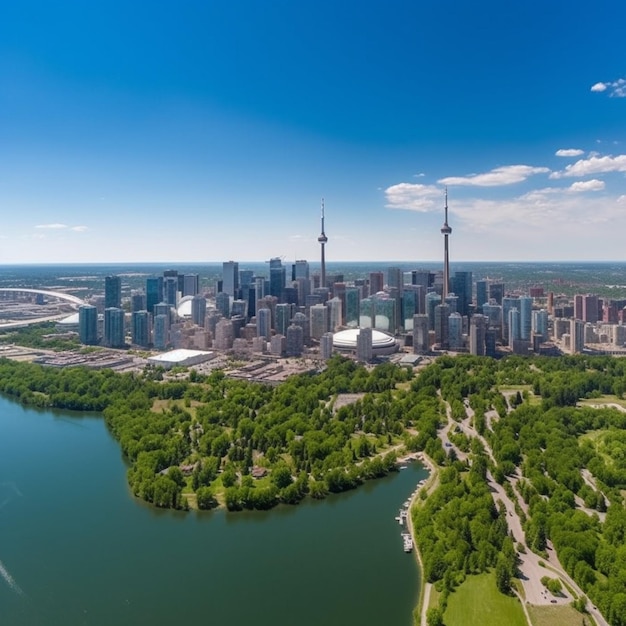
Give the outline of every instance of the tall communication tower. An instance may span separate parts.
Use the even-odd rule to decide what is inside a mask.
[[[325,233],[324,226],[324,200],[322,197],[321,206],[321,233],[317,240],[321,246],[321,274],[320,287],[326,287],[326,278],[325,255],[325,244],[327,243],[328,239]]]
[[[443,278],[442,301],[444,302],[448,295],[450,279],[449,266],[449,247],[448,238],[452,231],[451,227],[448,224],[448,197],[447,186],[445,192],[445,218],[444,223],[441,229],[441,233],[444,235],[444,263]]]

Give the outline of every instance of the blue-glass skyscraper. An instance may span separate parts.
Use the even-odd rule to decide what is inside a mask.
[[[98,318],[97,309],[95,306],[87,305],[79,307],[79,339],[82,344],[90,345],[94,345],[98,343],[98,339],[97,322]]]

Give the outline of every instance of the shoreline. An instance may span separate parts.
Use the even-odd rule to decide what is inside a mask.
[[[436,481],[438,474],[436,466],[432,459],[424,452],[413,454],[411,458],[419,461],[428,470],[429,475],[424,484],[420,488],[419,486],[411,496],[408,508],[408,521],[409,531],[411,536],[416,557],[420,571],[420,580],[418,602],[413,611],[414,618],[413,623],[415,625],[426,626],[426,617],[432,584],[425,582],[423,562],[416,536],[411,513],[419,498],[421,491],[425,489],[428,496],[433,488],[436,487]]]

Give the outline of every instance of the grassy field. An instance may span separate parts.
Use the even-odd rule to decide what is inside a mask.
[[[529,605],[528,610],[533,626],[581,626],[585,623],[583,615],[569,605],[551,606],[535,606]],[[587,624],[592,623],[591,618],[587,616]]]
[[[589,405],[602,405],[615,404],[620,406],[626,409],[626,400],[621,399],[616,396],[612,395],[604,395],[597,398],[582,399],[577,403],[582,406]]]
[[[526,626],[526,619],[519,601],[516,597],[509,597],[499,592],[496,587],[494,573],[488,573],[475,576],[469,576],[448,599],[448,606],[444,615],[444,621],[447,626]]]

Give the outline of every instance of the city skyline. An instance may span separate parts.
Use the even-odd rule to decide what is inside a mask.
[[[3,116],[0,147],[0,264],[108,262],[217,262],[234,257],[243,263],[272,258],[319,259],[319,198],[325,197],[326,262],[373,261],[432,262],[441,260],[441,209],[448,186],[452,261],[607,261],[623,259],[621,234],[626,226],[626,149],[625,145],[626,69],[622,63],[621,24],[626,8],[602,1],[591,8],[579,1],[504,7],[495,1],[451,7],[347,2],[267,6],[244,0],[228,7],[188,3],[177,9],[139,2],[130,8],[117,2],[77,10],[71,3],[26,2],[5,7],[0,25],[0,99]]]

